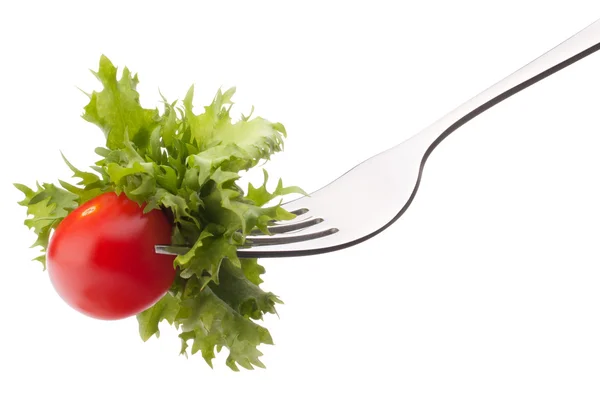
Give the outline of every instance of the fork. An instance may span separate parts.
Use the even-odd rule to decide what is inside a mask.
[[[463,104],[411,138],[361,163],[324,187],[309,195],[283,204],[284,208],[298,216],[291,221],[273,224],[269,229],[271,235],[256,234],[247,236],[243,247],[238,248],[238,256],[242,258],[282,257],[313,255],[339,250],[358,244],[377,235],[399,219],[411,204],[417,192],[426,160],[439,143],[457,129],[480,114],[513,95],[595,52],[600,49],[600,19],[528,64]],[[176,246],[160,245],[155,248],[156,253],[174,255],[186,253],[190,248]],[[352,210],[364,209],[364,205],[375,205],[359,218],[352,218]]]

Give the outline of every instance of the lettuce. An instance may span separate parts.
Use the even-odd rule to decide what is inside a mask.
[[[99,127],[105,135],[106,146],[95,150],[100,158],[91,168],[91,172],[80,170],[64,159],[78,181],[74,184],[60,180],[60,186],[44,183],[33,188],[16,184],[26,197],[21,203],[31,217],[24,222],[39,236],[34,245],[42,248],[42,254],[36,259],[44,263],[50,233],[71,210],[99,194],[111,191],[122,193],[145,207],[145,211],[160,209],[172,216],[174,227],[171,244],[187,246],[191,250],[176,257],[174,266],[179,274],[169,292],[153,306],[137,315],[140,336],[145,341],[160,334],[158,325],[164,320],[180,332],[182,355],[200,353],[210,366],[217,352],[225,348],[230,352],[226,362],[231,369],[264,367],[258,345],[273,343],[269,330],[258,324],[266,313],[276,313],[275,305],[282,302],[277,296],[260,288],[265,270],[256,259],[238,259],[236,252],[250,232],[257,229],[267,234],[269,223],[295,218],[279,205],[264,207],[268,203],[288,193],[304,193],[299,187],[284,187],[280,179],[274,192],[267,191],[268,175],[265,170],[263,185],[257,188],[251,185],[244,191],[239,185],[240,172],[250,169],[282,149],[286,132],[284,126],[250,114],[234,122],[230,115],[235,88],[219,92],[200,115],[193,112],[194,86],[190,88],[182,102],[170,102],[163,98],[163,110],[142,108],[137,90],[138,78],[125,67],[118,78],[117,69],[107,57],[102,55],[96,76],[103,86],[102,91],[89,94],[89,102],[84,108],[83,118]]]

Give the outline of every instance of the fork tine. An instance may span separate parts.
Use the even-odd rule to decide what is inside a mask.
[[[296,215],[297,216],[307,213],[310,210],[307,208],[300,208],[289,212]]]
[[[281,245],[306,241],[317,239],[332,235],[340,231],[338,228],[328,228],[308,233],[294,233],[290,234],[286,233],[278,234],[271,236],[247,236],[245,244],[240,249],[264,246],[273,245]],[[168,245],[156,245],[155,250],[157,254],[170,255],[182,255],[187,253],[190,248],[186,246]]]
[[[296,220],[293,220],[287,223],[280,223],[274,224],[268,227],[269,232],[272,234],[276,234],[296,231],[316,225],[321,223],[325,220],[322,218],[316,218],[308,217],[310,218],[297,222],[293,222]],[[265,235],[262,231],[258,230],[253,230],[252,235],[258,236]]]
[[[334,234],[340,231],[336,228],[329,228],[309,233],[278,234],[271,236],[247,236],[245,245],[252,247],[270,245],[280,245],[316,239]]]
[[[308,220],[317,217],[306,208],[298,210],[291,213],[295,215],[294,219],[288,220],[273,220],[268,222],[267,225],[270,227],[281,226],[290,224],[294,224]]]

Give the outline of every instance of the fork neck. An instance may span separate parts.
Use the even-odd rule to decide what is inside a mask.
[[[433,150],[440,142],[457,129],[485,111],[515,94],[599,50],[600,50],[600,19],[593,23],[549,51],[486,90],[461,105],[409,140],[418,141],[424,152],[426,159]]]

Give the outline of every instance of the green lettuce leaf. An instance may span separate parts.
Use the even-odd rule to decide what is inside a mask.
[[[107,140],[107,148],[120,148],[126,140],[126,132],[130,133],[129,137],[139,145],[143,145],[147,142],[150,133],[155,125],[158,114],[157,110],[144,109],[141,105],[139,99],[139,94],[136,89],[139,80],[137,74],[132,76],[128,69],[124,68],[121,79],[117,80],[117,69],[107,57],[101,56],[98,72],[93,72],[103,86],[103,90],[99,92],[94,92],[90,95],[90,102],[85,108],[84,119],[97,125],[103,130]]]
[[[140,313],[136,316],[138,321],[140,335],[143,341],[146,341],[154,335],[158,338],[160,334],[159,327],[159,323],[166,320],[169,324],[173,324],[180,309],[180,301],[169,293],[167,293],[152,307]]]
[[[15,184],[15,187],[23,193],[26,197],[18,203],[27,208],[27,213],[30,217],[25,220],[25,225],[34,231],[37,236],[37,240],[33,243],[32,247],[42,247],[42,254],[34,259],[40,261],[45,269],[45,253],[47,249],[51,232],[66,216],[78,206],[78,196],[66,190],[60,188],[52,184],[45,183],[41,185],[37,184],[36,191],[22,184]]]
[[[254,322],[227,303],[227,297],[223,298],[218,295],[208,287],[200,289],[200,283],[193,278],[188,283],[188,287],[180,303],[181,307],[176,319],[176,323],[182,331],[180,335],[182,342],[182,353],[187,355],[188,342],[192,340],[191,354],[201,353],[208,364],[212,366],[212,358],[224,347],[230,350],[225,364],[235,371],[239,370],[238,365],[248,369],[258,367],[265,368],[259,357],[263,354],[256,348],[261,344],[273,344],[272,338],[267,329]]]

